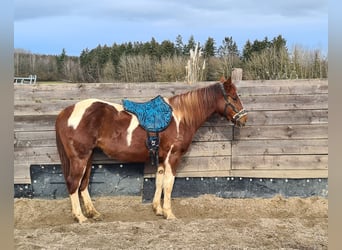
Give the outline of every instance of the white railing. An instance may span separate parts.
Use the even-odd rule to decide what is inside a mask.
[[[37,79],[37,75],[29,75],[29,77],[14,77],[14,84],[35,84]]]

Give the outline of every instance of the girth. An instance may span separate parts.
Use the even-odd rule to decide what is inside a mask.
[[[124,109],[129,112],[134,114],[138,119],[139,123],[147,132],[147,136],[146,147],[148,148],[150,156],[152,166],[159,166],[159,159],[158,155],[159,151],[159,142],[160,144],[159,132],[165,130],[169,125],[171,121],[172,117],[172,107],[159,95],[147,102],[134,102],[126,99],[122,100]]]

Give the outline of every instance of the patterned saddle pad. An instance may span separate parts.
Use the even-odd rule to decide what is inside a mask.
[[[126,99],[122,100],[124,109],[127,111],[132,113],[136,115],[138,119],[141,126],[146,130],[150,132],[158,132],[162,131],[167,128],[172,118],[172,109],[170,105],[166,103],[164,99],[159,95],[158,96],[149,101],[140,103],[141,102],[134,102]]]

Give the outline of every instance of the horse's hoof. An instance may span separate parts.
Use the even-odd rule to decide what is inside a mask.
[[[177,219],[175,215],[171,212],[164,212],[164,218],[168,220],[173,220]]]
[[[163,216],[163,209],[159,206],[155,207],[153,207],[153,210],[157,216]]]
[[[92,217],[95,221],[101,221],[105,218],[104,217],[102,214],[99,213],[95,215]]]
[[[166,218],[166,220],[175,220],[178,218],[172,214],[173,215],[168,215]]]
[[[86,217],[82,216],[77,216],[79,217],[75,217],[75,220],[80,224],[82,224],[88,222],[88,219]]]

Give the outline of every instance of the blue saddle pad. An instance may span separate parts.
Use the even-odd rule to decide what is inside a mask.
[[[122,100],[124,109],[127,111],[132,113],[136,115],[138,119],[141,126],[146,130],[150,132],[159,132],[167,128],[172,118],[172,110],[171,106],[167,103],[165,101],[160,95],[147,102],[141,102],[143,103],[135,102],[126,99]]]

